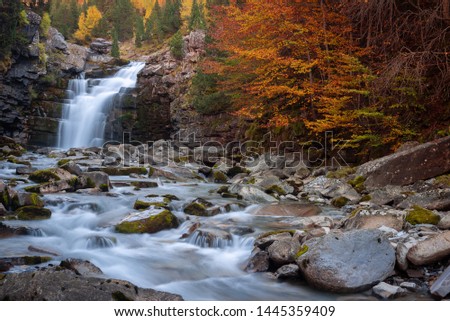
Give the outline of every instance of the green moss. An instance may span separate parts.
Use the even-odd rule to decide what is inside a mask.
[[[39,183],[43,183],[52,181],[56,181],[60,180],[60,177],[53,172],[54,171],[47,169],[43,169],[45,170],[39,170],[34,172],[30,174],[29,179],[34,182]]]
[[[95,182],[89,177],[88,177],[86,181],[86,188],[95,188],[96,186]]]
[[[286,195],[286,191],[285,193],[284,189],[277,185],[273,185],[271,186],[265,190],[266,193],[271,194]]]
[[[58,161],[57,164],[59,167],[60,167],[70,162],[72,160],[68,159],[62,159]]]
[[[112,176],[124,176],[132,174],[146,175],[147,173],[147,169],[143,167],[107,167],[100,170]]]
[[[448,175],[443,175],[435,178],[435,182],[436,184],[450,186],[450,174],[446,174]]]
[[[256,183],[256,178],[254,177],[252,177],[248,180],[247,180],[246,184],[251,184],[252,185]]]
[[[155,233],[165,229],[176,228],[180,225],[177,218],[173,213],[168,210],[161,211],[162,212],[145,219],[141,220],[125,222],[118,224],[115,228],[117,232],[122,233],[128,234],[135,233]]]
[[[169,199],[170,201],[177,200],[177,201],[180,200],[177,196],[170,194],[167,194],[163,195],[163,197]],[[146,196],[149,197],[151,196]]]
[[[348,217],[348,218],[352,218],[359,214],[363,209],[361,208],[357,208],[353,210]]]
[[[135,182],[131,182],[131,185],[135,187],[140,189],[143,188],[154,188],[158,187],[158,184],[155,182],[154,182],[136,181]]]
[[[261,239],[266,237],[283,233],[290,233],[292,237],[294,235],[296,231],[294,230],[275,230],[277,231],[272,231],[266,232],[260,235],[259,235],[257,239]]]
[[[109,190],[109,188],[108,184],[100,184],[100,185],[99,187],[102,192],[108,192]]]
[[[221,196],[224,198],[232,198],[240,200],[242,199],[242,196],[238,194],[226,192],[222,193],[221,192]]]
[[[217,183],[226,183],[228,180],[228,178],[223,172],[219,171],[214,171],[213,174],[214,182]]]
[[[419,206],[415,205],[411,211],[407,214],[405,220],[409,223],[413,225],[420,224],[431,224],[435,225],[439,223],[440,219],[439,215],[429,210],[423,208]]]
[[[75,177],[71,178],[68,182],[68,184],[74,188],[78,185],[79,182],[77,177]]]
[[[347,183],[351,185],[356,191],[360,193],[364,191],[365,190],[364,183],[366,179],[362,176],[358,176],[353,179],[348,181]]]
[[[42,207],[44,206],[44,202],[41,199],[37,193],[31,193],[30,198],[31,202],[33,206]]]
[[[150,208],[151,206],[163,208],[167,206],[169,204],[162,202],[147,202],[139,200],[136,200],[134,204],[133,208],[137,210],[144,210]]]
[[[25,206],[20,208],[15,211],[15,212],[19,220],[39,220],[48,219],[50,218],[52,213],[49,209],[37,207],[38,206]]]
[[[204,205],[200,203],[194,202],[192,202],[184,208],[184,211],[186,214],[198,216],[208,216],[207,209],[208,208]]]
[[[33,256],[25,256],[24,258],[23,256],[24,264],[27,265],[33,265],[45,263],[51,261],[52,259],[51,257]]]
[[[133,301],[133,300],[129,298],[124,294],[120,291],[116,291],[111,294],[114,301]]]
[[[149,168],[149,172],[148,177],[152,177],[153,176],[155,172],[155,168],[150,166]]]
[[[336,171],[328,172],[326,176],[328,178],[333,178],[338,179],[347,177],[350,175],[354,174],[356,171],[356,169],[351,167],[342,167]]]
[[[368,194],[364,195],[363,195],[360,201],[361,202],[367,202],[371,200],[373,198]]]
[[[40,193],[40,185],[35,185],[31,186],[28,186],[23,189],[27,192],[34,193]]]
[[[334,198],[331,202],[332,205],[336,207],[340,208],[346,205],[349,201],[349,199],[345,197],[341,196],[341,197]]]
[[[304,254],[309,250],[309,247],[307,245],[303,245],[296,254],[295,256],[296,260],[298,258]]]

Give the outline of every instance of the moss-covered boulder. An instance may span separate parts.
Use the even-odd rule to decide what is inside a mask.
[[[37,193],[18,193],[18,206],[20,207],[25,206],[29,206],[44,207],[44,203]]]
[[[147,169],[143,167],[104,167],[106,168],[101,168],[101,170],[109,175],[114,176],[127,176],[131,174],[146,175],[147,175]]]
[[[213,209],[213,204],[201,198],[197,198],[186,206],[184,209],[184,211],[186,214],[198,216],[211,216],[217,214]]]
[[[248,170],[242,167],[238,166],[234,166],[227,171],[227,175],[232,178],[238,174],[244,173],[248,174],[249,172]]]
[[[149,208],[153,206],[154,207],[164,208],[167,207],[171,200],[165,197],[161,196],[152,196],[150,197],[146,197],[146,201],[140,200],[136,200],[134,204],[133,208],[137,210],[144,210]]]
[[[166,209],[155,208],[153,207],[145,211],[131,214],[124,218],[120,223],[115,226],[116,231],[120,233],[156,233],[163,230],[175,228],[179,227],[179,222],[177,218],[173,213]]]
[[[67,180],[73,178],[73,175],[65,170],[60,168],[52,168],[50,169],[45,169],[36,171],[30,174],[29,179],[34,182],[39,183],[44,183],[58,181],[63,180]]]
[[[135,187],[135,189],[150,188],[157,188],[158,186],[159,185],[155,182],[147,181],[133,181],[135,182],[131,182],[131,185]]]
[[[228,179],[228,178],[223,172],[219,171],[214,171],[213,174],[214,182],[217,183],[227,183]]]
[[[407,214],[405,220],[409,223],[413,225],[420,224],[431,224],[436,225],[438,224],[440,220],[440,216],[437,214],[429,210],[423,208],[419,206],[413,206],[412,210]]]
[[[48,209],[35,206],[25,206],[16,210],[15,212],[19,220],[40,220],[49,219],[51,216],[52,212]]]
[[[331,204],[336,207],[340,208],[346,205],[350,200],[348,198],[341,196],[342,197],[337,197],[333,199],[332,198]]]

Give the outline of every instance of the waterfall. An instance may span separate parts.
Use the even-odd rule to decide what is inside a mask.
[[[60,123],[58,137],[58,147],[65,149],[73,147],[84,147],[101,146],[104,141],[104,135],[107,117],[112,107],[115,96],[120,93],[121,88],[130,88],[135,87],[139,71],[143,68],[145,64],[141,62],[133,62],[118,71],[115,75],[109,78],[99,79],[85,79],[82,77],[79,79],[74,79],[69,82],[68,95],[68,100],[63,109],[63,118]]]

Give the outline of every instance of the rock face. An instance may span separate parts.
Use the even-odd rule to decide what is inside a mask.
[[[388,241],[379,231],[373,230],[358,230],[344,233],[333,232],[319,239],[311,239],[305,243],[308,249],[306,252],[298,257],[297,263],[304,276],[309,284],[320,289],[335,292],[356,292],[364,290],[383,280],[390,275],[393,271],[395,263],[395,251]]]
[[[107,280],[103,278],[89,277],[81,277],[71,270],[51,268],[46,270],[16,274],[7,274],[0,282],[0,300],[25,301],[120,301],[128,300],[139,301],[179,301],[183,299],[178,295],[147,289],[139,288],[127,281],[115,280]]]
[[[450,136],[414,147],[361,165],[357,171],[357,175],[366,177],[365,184],[366,188],[374,189],[388,185],[409,185],[421,180],[432,178],[446,173],[450,171]]]
[[[408,252],[407,257],[410,262],[416,265],[422,265],[434,263],[449,256],[450,256],[450,231],[446,231],[431,238],[427,240],[421,242],[412,247]]]

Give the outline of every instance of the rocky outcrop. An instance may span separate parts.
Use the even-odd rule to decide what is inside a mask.
[[[179,301],[183,299],[178,295],[147,289],[140,288],[129,282],[120,280],[108,279],[96,277],[87,277],[81,276],[71,269],[64,269],[58,268],[50,268],[37,271],[15,274],[7,274],[0,282],[0,300],[21,301]]]
[[[444,174],[450,171],[450,135],[443,138],[402,151],[393,154],[361,165],[357,171],[357,175],[365,177],[366,179],[364,184],[367,188],[374,189],[388,185],[407,185],[412,184],[420,180],[424,180]]]

